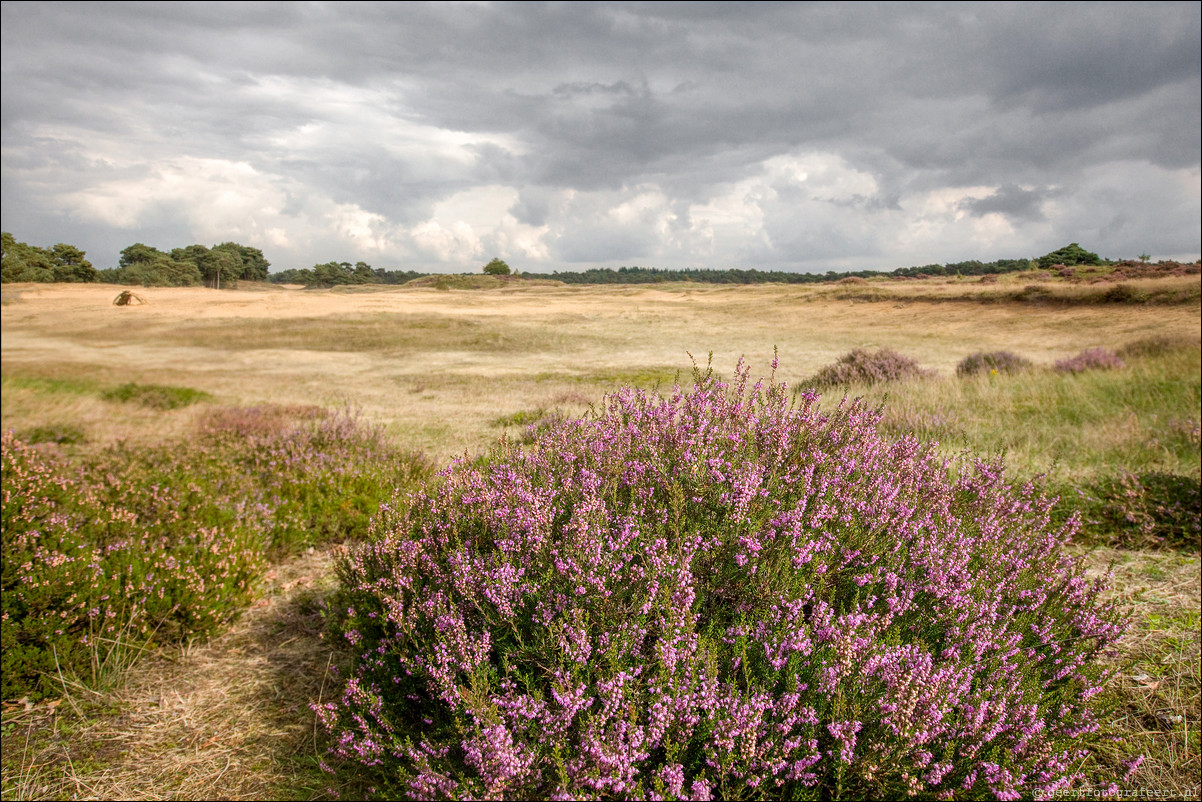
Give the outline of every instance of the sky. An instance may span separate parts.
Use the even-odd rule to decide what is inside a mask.
[[[391,271],[474,272],[495,256],[526,273],[627,266],[804,271],[883,269],[963,260],[1035,257],[1075,242],[1106,257],[1198,258],[1201,252],[1202,3],[1176,3],[312,3],[2,3],[0,218],[17,240],[44,247],[63,241],[82,247],[97,267],[115,266],[122,248],[139,241],[162,249],[232,241],[261,248],[275,270],[360,260]]]

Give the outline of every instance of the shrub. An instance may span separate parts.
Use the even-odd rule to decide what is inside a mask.
[[[308,545],[366,535],[369,518],[398,490],[428,475],[424,460],[389,447],[378,428],[363,425],[354,414],[309,407],[264,407],[212,409],[202,420],[200,434],[184,443],[155,448],[116,446],[78,467],[46,457],[8,433],[3,439],[3,682],[0,698],[38,697],[57,690],[56,660],[64,671],[86,677],[112,648],[174,642],[210,633],[225,625],[247,604],[268,556],[295,552]]]
[[[1097,265],[1102,262],[1097,253],[1086,251],[1076,243],[1072,243],[1058,250],[1048,253],[1036,260],[1039,268],[1048,269],[1057,266]]]
[[[837,362],[823,368],[803,384],[808,387],[821,388],[852,384],[874,384],[933,375],[930,371],[922,370],[916,361],[888,348],[882,348],[874,352],[857,348],[839,358]]]
[[[371,516],[399,488],[417,483],[431,472],[422,455],[399,451],[388,443],[381,428],[365,424],[353,410],[332,411],[310,406],[261,405],[247,408],[235,407],[214,409],[200,421],[205,483],[216,484],[223,471],[230,475],[219,483],[233,490],[234,496],[271,513],[271,548],[287,553],[311,545],[365,537]]]
[[[794,407],[783,384],[756,384],[740,366],[733,387],[700,373],[695,389],[663,399],[624,389],[593,419],[563,422],[526,450],[503,446],[480,464],[455,463],[405,509],[386,507],[376,521],[374,540],[340,557],[342,632],[359,656],[339,699],[316,707],[335,739],[334,754],[385,778],[379,792],[423,798],[894,798],[910,794],[1009,798],[1046,794],[1070,785],[1098,720],[1091,701],[1105,677],[1097,662],[1123,632],[1122,622],[1096,582],[1060,550],[1076,523],[1054,530],[1047,519],[1052,503],[1031,486],[1009,487],[998,464],[976,461],[953,476],[947,463],[910,437],[890,442],[878,434],[879,414],[852,402],[821,413],[811,392]]]
[[[1075,374],[1091,370],[1100,370],[1119,369],[1124,367],[1124,362],[1111,350],[1099,347],[1084,350],[1074,357],[1060,360],[1054,363],[1053,369],[1058,372]]]
[[[483,273],[490,275],[510,275],[511,269],[507,263],[498,258],[494,258],[482,268]]]
[[[1119,283],[1106,289],[1102,296],[1103,301],[1109,303],[1138,303],[1145,302],[1148,298],[1148,294],[1139,290],[1131,285],[1123,283]]]
[[[170,642],[208,633],[230,620],[249,600],[252,586],[262,567],[264,532],[261,519],[224,514],[210,501],[186,488],[147,486],[122,475],[108,474],[103,481],[89,481],[19,441],[8,431],[2,440],[3,476],[3,556],[0,634],[3,668],[0,698],[40,697],[58,689],[57,670],[86,676],[112,648],[155,640]]]
[[[1025,358],[1006,351],[980,352],[965,357],[957,366],[957,376],[968,376],[984,373],[994,372],[1008,374],[1019,373],[1028,369],[1032,366],[1031,361]]]

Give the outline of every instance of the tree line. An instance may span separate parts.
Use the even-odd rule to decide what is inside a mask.
[[[0,282],[101,282],[127,285],[232,287],[239,281],[266,281],[278,284],[299,284],[311,289],[364,284],[399,285],[431,273],[374,268],[366,262],[328,262],[308,268],[269,272],[270,265],[260,249],[229,241],[208,247],[196,244],[164,251],[138,242],[122,250],[118,267],[96,270],[79,248],[62,242],[46,249],[16,241],[9,232],[4,232]],[[1110,264],[1075,242],[1035,259],[1002,259],[990,262],[974,260],[900,268],[890,271],[870,270],[805,273],[751,269],[667,269],[648,267],[593,268],[581,271],[554,271],[550,277],[569,284],[641,284],[685,281],[721,284],[749,284],[772,283],[799,284],[828,282],[851,276],[863,278],[883,277],[976,276],[1064,266]],[[482,267],[487,275],[510,275],[510,267],[498,258]]]
[[[328,288],[344,285],[371,284],[398,285],[431,274],[414,271],[386,270],[372,267],[365,262],[361,261],[355,263],[330,261],[310,268],[284,270],[271,274],[267,280],[276,284],[299,284],[309,288]]]
[[[49,249],[18,242],[9,232],[3,232],[3,254],[0,263],[0,282],[61,282],[84,283],[98,282],[124,285],[153,286],[234,286],[239,280],[263,281],[267,279],[270,265],[260,249],[233,242],[220,243],[211,247],[195,244],[164,252],[142,243],[131,244],[121,252],[118,267],[97,270],[86,257],[86,252],[74,246],[60,242]]]
[[[871,278],[876,277],[895,277],[912,278],[936,276],[977,276],[1049,268],[1058,264],[1067,266],[1104,264],[1108,261],[1074,243],[1035,259],[1001,259],[990,262],[974,260],[898,268],[893,270],[828,271],[824,273],[801,273],[752,269],[667,269],[643,267],[597,268],[576,272],[554,272],[551,277],[569,284],[636,284],[687,281],[722,284],[748,284],[771,283],[802,284],[827,282],[849,277]]]

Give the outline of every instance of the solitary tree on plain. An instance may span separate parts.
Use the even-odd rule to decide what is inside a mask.
[[[498,258],[493,258],[490,262],[483,267],[483,273],[490,275],[510,275],[511,269],[507,263]]]

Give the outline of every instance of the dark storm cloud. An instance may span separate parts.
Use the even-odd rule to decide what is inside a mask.
[[[1072,226],[1092,217],[1124,222],[1097,232],[1109,250],[1158,248],[1139,239],[1142,228],[1196,251],[1202,33],[1198,3],[1006,4],[582,3],[93,4],[20,3],[3,5],[4,226],[18,218],[29,227],[17,238],[58,240],[64,204],[94,231],[103,216],[129,234],[175,213],[180,241],[266,208],[254,228],[302,261],[312,249],[364,246],[399,255],[442,253],[447,266],[482,243],[508,243],[542,264],[656,257],[665,263],[745,258],[801,268],[840,252],[901,263],[952,258],[977,243],[982,258],[1031,253],[1083,239]],[[1149,208],[1125,209],[1123,198],[1079,197],[1084,187],[1129,183],[1142,170],[1169,187]],[[507,218],[505,236],[456,228],[465,198]],[[245,208],[222,217],[189,207],[183,182],[218,210],[224,182],[239,186]],[[1011,230],[984,231],[991,212],[999,213]],[[922,254],[897,253],[898,241],[912,242]],[[955,213],[965,211],[978,228],[965,228]],[[129,177],[144,165],[144,186]]]

